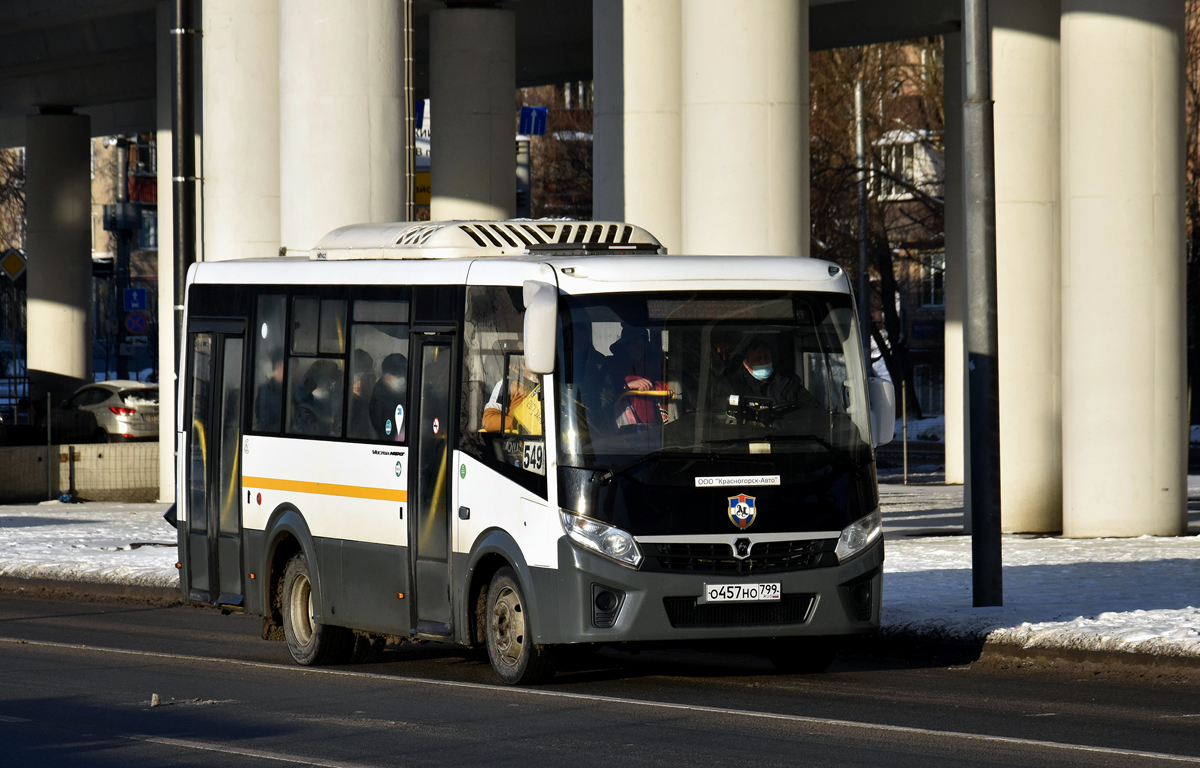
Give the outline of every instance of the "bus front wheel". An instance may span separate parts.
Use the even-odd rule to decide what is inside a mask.
[[[301,553],[289,559],[284,573],[282,596],[282,609],[285,639],[290,653],[298,664],[309,666],[344,663],[353,649],[354,637],[351,631],[344,628],[325,625],[314,619],[312,584],[305,554]]]
[[[511,685],[534,684],[548,680],[554,673],[549,647],[534,643],[528,606],[513,569],[504,566],[493,576],[488,590],[486,620],[486,642],[489,658],[494,671],[501,682]]]

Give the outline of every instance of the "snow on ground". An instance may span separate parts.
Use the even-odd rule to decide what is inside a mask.
[[[178,586],[175,530],[161,518],[167,505],[106,503],[66,504],[49,502],[39,505],[0,506],[0,576],[39,579],[170,587]]]
[[[972,608],[970,539],[962,531],[962,487],[881,485],[886,552],[882,623],[885,634],[913,633],[944,639],[975,640],[1044,648],[1122,651],[1200,657],[1200,537],[1077,540],[1046,537],[1004,536],[1004,607]],[[175,531],[160,518],[166,505],[99,503],[0,506],[0,576],[177,587]],[[1192,477],[1192,496],[1200,496],[1200,479]]]
[[[920,419],[910,418],[907,423],[908,437],[909,441],[922,441],[943,442],[945,432],[945,415],[938,415]],[[894,440],[898,441],[902,439],[904,426],[903,421],[897,413],[894,436]]]

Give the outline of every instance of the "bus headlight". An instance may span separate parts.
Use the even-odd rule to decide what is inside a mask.
[[[842,531],[835,550],[839,562],[845,562],[860,553],[882,535],[882,519],[880,509],[876,510],[845,527]]]
[[[588,549],[625,565],[636,568],[642,560],[640,549],[631,534],[619,528],[560,509],[561,520],[565,532],[569,538]]]

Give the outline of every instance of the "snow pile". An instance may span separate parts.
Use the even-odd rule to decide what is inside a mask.
[[[1003,537],[1004,607],[972,608],[971,539],[965,535],[887,541],[882,625],[887,633],[915,633],[944,639],[978,641],[1044,648],[1117,651],[1200,657],[1200,537],[1078,540],[1011,536]]]
[[[945,426],[945,415],[939,415],[920,419],[910,418],[907,423],[908,435],[909,440],[940,442],[944,442]],[[894,440],[898,441],[902,439],[904,426],[899,414],[897,414],[894,436]]]
[[[162,519],[165,504],[62,504],[50,502],[35,506],[0,506],[0,576],[33,579],[122,584],[178,588],[176,531]]]

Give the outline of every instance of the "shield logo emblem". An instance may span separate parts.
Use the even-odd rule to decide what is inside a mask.
[[[756,515],[755,497],[744,494],[728,497],[729,508],[728,512],[731,522],[740,529],[748,528],[754,522]]]

